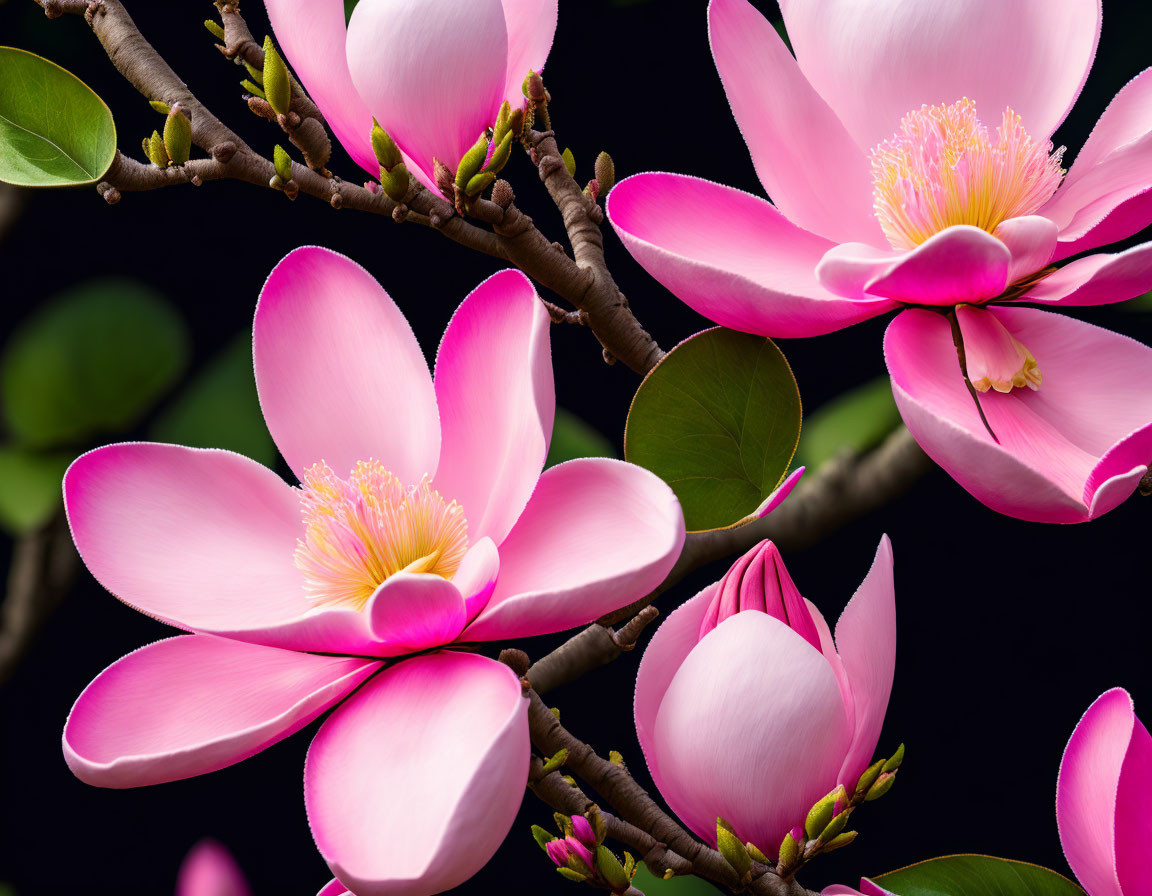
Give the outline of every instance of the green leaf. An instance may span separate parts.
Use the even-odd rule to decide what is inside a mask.
[[[0,47],[0,180],[20,186],[45,187],[83,185],[95,182],[108,170],[116,153],[116,131],[111,112],[102,99],[71,73],[40,56],[11,47]]]
[[[10,446],[0,447],[0,526],[12,534],[20,534],[40,528],[50,519],[61,505],[61,486],[63,474],[74,457],[72,452],[39,454]],[[0,887],[0,896],[4,893]]]
[[[612,445],[600,432],[578,417],[565,409],[557,407],[551,442],[544,467],[551,467],[569,460],[588,457],[616,457],[616,452]]]
[[[1085,896],[1081,888],[1058,873],[1032,864],[979,855],[956,855],[931,859],[872,879],[876,884],[900,896]]]
[[[812,469],[817,468],[846,449],[858,454],[863,453],[879,445],[900,423],[900,417],[892,396],[890,378],[884,376],[851,390],[827,403],[808,415],[804,425],[804,430],[797,453],[798,462]]]
[[[625,458],[656,473],[672,487],[683,508],[687,529],[694,531],[726,527],[745,521],[783,480],[797,445],[801,420],[801,404],[796,382],[783,354],[771,340],[716,327],[694,335],[676,347],[646,376],[633,401],[626,424]]]
[[[160,441],[205,448],[222,448],[238,452],[269,466],[276,462],[276,449],[262,417],[253,372],[251,337],[245,334],[220,353],[181,393],[156,421],[150,432],[151,438]]]
[[[344,0],[344,5],[346,20],[346,24],[350,19],[352,14],[359,0]]]
[[[136,281],[108,279],[89,282],[54,299],[21,325],[10,340],[0,361],[0,392],[5,420],[12,434],[24,445],[43,447],[80,444],[100,433],[123,432],[135,425],[184,370],[188,354],[188,340],[182,320],[160,295]]]
[[[644,863],[640,863],[632,884],[647,896],[717,896],[722,892],[710,883],[698,877],[690,875],[678,876],[665,880],[652,874]]]

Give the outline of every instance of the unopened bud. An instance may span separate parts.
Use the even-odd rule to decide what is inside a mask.
[[[572,836],[568,836],[564,842],[569,852],[568,866],[587,874],[591,872],[595,862],[593,854],[589,848]]]
[[[262,89],[249,79],[245,79],[240,82],[245,91],[255,97],[266,100],[266,94]]]
[[[523,135],[525,123],[525,113],[523,109],[516,109],[511,112],[509,119],[509,125],[510,131],[517,140]]]
[[[593,829],[592,825],[587,818],[581,815],[573,815],[571,820],[574,837],[581,842],[590,847],[596,845],[597,841],[597,836]]]
[[[544,844],[545,850],[551,860],[559,867],[565,867],[569,861],[570,851],[565,841],[560,839],[554,839]]]
[[[771,860],[754,844],[750,841],[745,843],[745,847],[753,860],[762,864],[772,864]]]
[[[489,140],[487,134],[482,134],[473,146],[464,154],[459,163],[454,181],[456,187],[465,192],[470,180],[480,171],[485,162],[489,145]]]
[[[893,756],[886,761],[883,766],[883,772],[887,773],[896,771],[901,765],[903,761],[905,753],[905,747],[902,742]]]
[[[595,857],[596,863],[596,869],[614,892],[622,892],[630,886],[631,880],[615,855],[606,847],[602,845],[597,848]]]
[[[225,41],[225,32],[222,26],[218,23],[212,20],[206,19],[203,24],[208,31],[220,41]]]
[[[560,874],[566,878],[575,882],[584,882],[588,879],[586,875],[566,867],[560,867],[556,869]]]
[[[508,181],[504,180],[497,180],[493,187],[491,198],[493,202],[503,209],[507,209],[512,203],[515,197],[513,189]]]
[[[292,162],[290,157],[286,150],[280,145],[276,144],[274,148],[273,158],[275,171],[280,178],[284,181],[292,180]]]
[[[434,157],[433,160],[433,167],[434,181],[441,194],[448,198],[452,198],[454,179],[451,170],[443,163],[439,159]],[[556,718],[559,719],[559,710],[554,707],[551,711]]]
[[[192,132],[190,119],[184,113],[179,103],[171,107],[165,122],[163,133],[163,140],[165,149],[171,162],[176,165],[182,165],[188,161],[191,149]]]
[[[264,51],[263,82],[264,94],[274,111],[279,115],[284,115],[288,114],[291,98],[291,84],[287,68],[282,58],[276,49],[270,36],[266,36],[264,43]]]
[[[550,832],[538,825],[531,825],[531,832],[534,839],[540,847],[546,851],[549,844],[557,839]]]
[[[467,196],[472,197],[478,196],[486,189],[496,181],[496,174],[486,171],[482,171],[470,179],[467,184],[464,191]]]
[[[596,158],[594,166],[594,175],[600,186],[600,193],[606,197],[615,184],[616,180],[614,161],[608,153],[602,151]]]
[[[154,100],[149,102],[149,105],[156,111],[162,114],[167,115],[170,111],[169,105],[161,101]]]
[[[855,793],[858,795],[865,793],[873,784],[882,772],[886,760],[877,760],[862,773],[856,787]]]
[[[530,70],[522,85],[522,91],[524,95],[535,103],[546,101],[547,95],[541,75],[537,72]]]
[[[381,167],[380,172],[381,187],[388,196],[396,202],[403,202],[408,192],[410,184],[410,175],[404,163],[400,162],[390,170]]]
[[[610,750],[609,755],[609,761],[614,764],[623,766],[624,762],[622,754],[618,751],[614,750]]]
[[[719,851],[728,863],[738,874],[741,878],[748,873],[751,867],[751,858],[746,848],[729,824],[719,817],[717,823],[717,846]]]
[[[566,169],[570,177],[575,177],[576,165],[573,153],[570,148],[566,148],[561,155]]]
[[[543,764],[542,774],[547,775],[557,770],[567,762],[569,752],[566,748],[562,748]]]
[[[818,838],[818,842],[821,846],[825,845],[841,833],[845,827],[850,815],[850,812],[838,812],[832,819],[827,826],[820,834]]]
[[[587,196],[594,202],[598,201],[599,193],[599,182],[595,179],[591,179],[584,188],[583,193]]]
[[[243,64],[251,80],[258,84],[263,84],[263,74],[262,70],[257,68],[244,59]]]
[[[843,786],[839,786],[815,804],[809,812],[805,822],[804,829],[808,839],[816,839],[828,825],[834,814],[835,805],[837,801],[844,798],[845,792]]]
[[[487,172],[497,173],[501,171],[510,159],[512,148],[513,134],[509,131],[504,134],[502,141],[495,144],[495,147],[484,169]]]
[[[510,133],[511,108],[509,103],[506,99],[501,106],[495,123],[493,127],[493,142],[498,145],[502,142],[506,135]]]
[[[882,773],[876,781],[870,788],[865,796],[865,801],[872,801],[878,799],[886,794],[894,784],[895,774],[891,773]]]
[[[373,151],[380,166],[389,170],[402,163],[402,156],[398,146],[374,118],[371,134],[371,143]]]
[[[845,831],[829,841],[823,848],[823,852],[829,852],[847,846],[855,840],[858,834],[858,831]]]
[[[169,163],[169,158],[166,151],[163,140],[159,132],[154,130],[152,136],[145,141],[145,152],[151,162],[161,168],[166,168]]]
[[[780,847],[778,865],[781,870],[789,868],[796,862],[800,855],[800,844],[793,832],[789,832],[784,837]]]

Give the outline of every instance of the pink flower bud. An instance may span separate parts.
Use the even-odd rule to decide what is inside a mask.
[[[802,825],[795,825],[789,832],[794,840],[799,844],[803,844],[806,840],[806,834]]]
[[[778,550],[771,541],[763,541],[737,560],[720,582],[699,629],[700,640],[724,621],[740,611],[753,610],[766,613],[787,624],[817,650],[821,649],[819,636],[806,603],[788,573]]]
[[[573,836],[565,838],[565,842],[570,852],[579,858],[590,868],[595,868],[595,861],[590,849]]]
[[[574,815],[571,819],[575,838],[585,845],[590,847],[594,845],[596,841],[596,836],[591,824],[586,817],[579,815]]]
[[[545,847],[547,853],[549,857],[558,867],[565,867],[571,854],[566,841],[561,839],[556,839],[547,843]]]

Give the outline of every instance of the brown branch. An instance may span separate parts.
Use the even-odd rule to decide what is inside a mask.
[[[656,608],[648,605],[616,632],[607,626],[596,624],[589,626],[530,667],[525,676],[537,693],[543,694],[580,677],[592,669],[610,662],[634,648],[641,633],[658,615]]]

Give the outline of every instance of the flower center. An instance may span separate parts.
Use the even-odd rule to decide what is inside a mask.
[[[300,488],[305,535],[298,543],[294,561],[305,577],[305,593],[318,604],[351,606],[361,610],[379,585],[397,572],[428,573],[452,579],[468,548],[467,524],[462,508],[455,502],[448,503],[431,485],[426,475],[417,486],[407,487],[376,460],[360,461],[346,481],[337,476],[322,460],[307,470]]]
[[[1020,116],[1006,107],[1000,127],[992,135],[977,117],[975,102],[965,98],[950,105],[925,106],[906,114],[897,133],[871,150],[875,213],[893,248],[910,249],[950,226],[968,224],[992,233],[1003,220],[1034,213],[1052,196],[1065,174],[1061,164],[1064,148],[1053,150],[1050,142],[1035,143],[1022,125]]]

